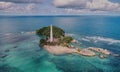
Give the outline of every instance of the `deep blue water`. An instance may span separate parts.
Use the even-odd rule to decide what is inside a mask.
[[[43,49],[38,46],[39,41],[39,37],[33,34],[29,34],[28,32],[34,31],[45,26],[48,26],[52,24],[56,26],[60,27],[66,31],[66,33],[72,36],[79,41],[80,45],[81,46],[78,45],[76,46],[84,48],[92,46],[97,47],[101,47],[110,50],[114,53],[116,53],[120,54],[120,16],[57,16],[20,16],[22,17],[14,16],[9,17],[7,16],[1,16],[0,19],[0,72],[119,72],[120,70],[120,57],[116,57],[110,56],[109,58],[105,59],[101,59],[97,57],[86,57],[74,54],[57,56],[50,54]]]
[[[47,26],[51,24],[61,27],[67,32],[77,33],[87,35],[96,35],[108,37],[113,38],[120,39],[120,32],[119,34],[120,28],[119,28],[120,26],[120,16],[80,16],[68,17],[70,16],[66,17],[62,16],[61,17],[51,16],[46,16],[38,17],[40,16],[34,17],[35,16],[31,17],[27,16],[21,17],[16,17],[12,16],[14,17],[0,17],[0,33],[10,32],[14,32],[29,31],[33,31],[40,28],[41,27]]]

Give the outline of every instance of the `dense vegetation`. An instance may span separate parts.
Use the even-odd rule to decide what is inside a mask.
[[[73,38],[69,36],[65,36],[67,37],[64,37],[62,41],[65,43],[70,43],[73,39]]]
[[[60,42],[60,45],[65,47],[69,47],[69,42],[70,44],[73,39],[72,37],[68,36],[63,36],[65,37],[61,38],[59,42]]]
[[[43,46],[47,44],[46,40],[45,39],[41,39],[40,42],[40,46]]]
[[[42,28],[37,30],[36,33],[36,34],[42,36],[40,35],[48,37],[50,36],[50,26],[46,27],[44,27]],[[53,36],[56,38],[60,38],[65,35],[65,33],[62,29],[55,26],[53,26]]]
[[[54,38],[58,40],[56,43],[55,41],[51,43],[51,42],[48,41],[48,40],[50,36],[50,26],[46,27],[44,27],[40,29],[36,30],[36,33],[37,35],[45,37],[45,38],[40,40],[40,46],[49,45],[57,45],[68,46],[68,45],[73,39],[73,38],[69,36],[65,36],[65,33],[62,29],[55,26],[53,26],[53,34]]]

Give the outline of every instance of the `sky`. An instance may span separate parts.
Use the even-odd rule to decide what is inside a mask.
[[[100,15],[120,15],[120,0],[0,0],[0,15],[95,15],[99,14]]]

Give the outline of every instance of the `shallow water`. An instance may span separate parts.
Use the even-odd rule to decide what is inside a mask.
[[[0,72],[119,72],[120,70],[120,57],[116,57],[110,56],[111,57],[105,59],[101,59],[97,56],[93,57],[87,57],[81,56],[77,54],[68,54],[56,56],[49,53],[39,46],[39,37],[33,34],[29,34],[26,32],[30,32],[35,30],[44,26],[47,26],[51,24],[58,26],[64,29],[67,33],[68,34],[72,36],[76,39],[78,40],[79,44],[74,46],[85,48],[92,46],[97,47],[101,47],[110,50],[114,53],[116,53],[120,54],[120,32],[119,34],[120,28],[119,29],[120,23],[120,17],[106,17],[92,16],[94,17],[86,16],[81,16],[79,17],[0,17],[0,43]]]

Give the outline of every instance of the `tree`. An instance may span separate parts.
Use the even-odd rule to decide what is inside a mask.
[[[40,46],[43,46],[47,44],[46,40],[45,39],[41,39],[40,42]]]
[[[49,39],[50,35],[50,26],[46,27],[44,27],[40,29],[36,30],[36,34],[43,37],[44,38],[40,40],[40,46],[49,45],[54,45],[52,46],[57,45],[67,46],[65,47],[69,46],[69,42],[70,44],[71,42],[73,39],[73,38],[69,36],[65,36],[65,32],[60,28],[55,26],[53,26],[53,33],[54,41],[52,42],[49,41],[50,37]]]
[[[36,30],[36,34],[40,36],[43,35],[41,36],[46,36],[48,38],[50,35],[50,26],[46,27],[44,27],[40,29]],[[53,26],[53,34],[54,38],[60,38],[60,37],[65,35],[65,33],[62,29],[55,26]]]
[[[70,43],[73,39],[72,37],[68,36],[66,37],[64,37],[62,41],[66,43]]]

